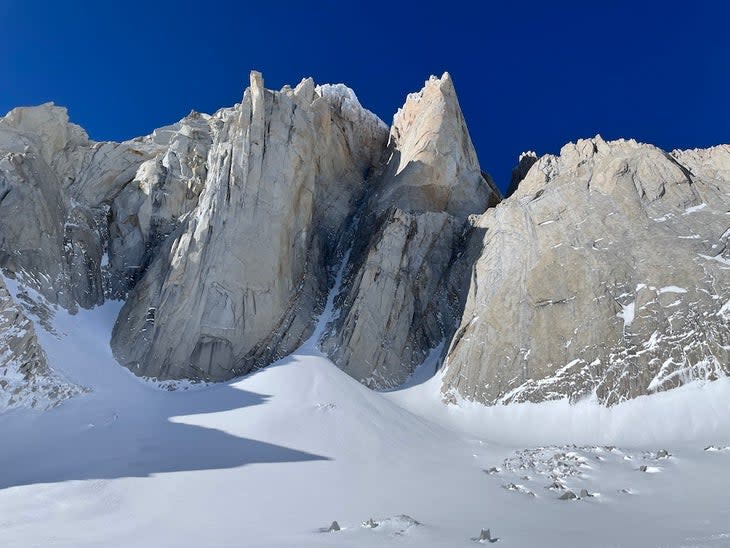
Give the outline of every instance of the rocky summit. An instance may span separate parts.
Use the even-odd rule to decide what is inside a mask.
[[[294,351],[311,336],[338,273],[342,275],[333,316],[316,343],[343,371],[370,387],[381,390],[402,384],[430,354],[437,354],[444,401],[466,399],[488,404],[592,397],[607,406],[699,379],[714,380],[730,374],[730,146],[669,152],[630,140],[606,142],[599,136],[566,145],[558,155],[521,154],[506,199],[479,165],[450,75],[430,78],[419,93],[410,94],[389,128],[344,85],[317,85],[310,79],[274,92],[265,88],[262,75],[254,71],[240,103],[210,115],[193,112],[175,124],[123,143],[95,142],[53,103],[14,109],[0,120],[0,266],[8,286],[0,280],[0,406],[51,406],[84,389],[56,376],[37,339],[31,316],[39,326],[60,307],[73,314],[111,300],[124,300],[110,343],[117,361],[137,375],[158,380],[223,381],[268,365]]]

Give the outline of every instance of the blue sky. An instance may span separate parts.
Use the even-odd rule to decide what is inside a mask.
[[[520,151],[557,152],[565,142],[600,133],[607,138],[632,137],[670,149],[730,143],[730,1],[628,1],[503,2],[379,2],[291,2],[153,1],[35,1],[1,0],[0,9],[0,111],[52,100],[69,108],[72,120],[84,126],[94,139],[123,139],[146,133],[156,127],[176,121],[192,109],[209,112],[239,101],[251,68],[262,70],[267,87],[276,89],[310,75],[318,82],[344,82],[354,89],[363,104],[389,122],[408,92],[418,91],[429,74],[451,73],[482,165],[504,188]]]

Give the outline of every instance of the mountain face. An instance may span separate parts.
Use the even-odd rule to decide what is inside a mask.
[[[730,146],[668,154],[652,146],[629,141],[606,142],[599,137],[564,146],[559,156],[544,156],[531,167],[510,198],[474,219],[465,260],[468,273],[468,292],[461,323],[447,353],[443,389],[485,403],[535,401],[568,397],[574,400],[593,393],[601,403],[613,404],[628,398],[672,388],[694,379],[716,379],[730,373],[730,246]]]
[[[119,361],[138,374],[161,378],[228,379],[267,364],[295,350],[312,331],[314,313],[321,307],[328,285],[327,264],[332,264],[339,237],[365,190],[365,181],[383,146],[387,129],[375,116],[363,110],[348,89],[333,87],[316,88],[311,80],[305,80],[294,89],[272,92],[264,89],[261,76],[254,72],[241,104],[217,116],[207,160],[207,173],[195,211],[169,236],[131,292],[113,333],[112,347]]]
[[[160,379],[225,380],[267,365],[293,351],[310,336],[338,270],[345,274],[335,313],[319,345],[345,372],[374,389],[401,384],[432,350],[442,345],[443,395],[448,402],[461,397],[489,404],[593,396],[606,405],[700,379],[712,380],[730,373],[730,146],[669,153],[631,141],[605,142],[599,137],[564,146],[559,156],[523,154],[513,173],[509,197],[503,201],[493,181],[481,171],[449,74],[430,79],[419,93],[409,95],[390,128],[362,107],[352,91],[341,85],[316,86],[310,78],[279,91],[265,90],[261,74],[254,72],[240,104],[209,115],[194,113],[147,136],[122,143],[95,143],[53,104],[15,109],[0,120],[0,269],[39,295],[16,303],[2,285],[0,300],[0,400],[43,383],[41,392],[58,401],[77,390],[54,377],[26,315],[59,306],[73,312],[114,299],[125,300],[110,342],[118,362],[138,375]]]

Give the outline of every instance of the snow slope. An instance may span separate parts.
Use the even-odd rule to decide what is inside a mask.
[[[468,403],[447,407],[440,403],[438,378],[428,380],[436,361],[427,362],[404,389],[387,393],[372,392],[339,370],[317,350],[315,343],[332,314],[333,293],[314,336],[294,354],[259,372],[231,382],[209,386],[181,386],[174,392],[137,378],[115,362],[107,345],[119,302],[72,316],[57,310],[54,336],[39,327],[39,336],[53,367],[62,375],[93,390],[47,412],[18,409],[0,415],[0,544],[4,547],[268,547],[473,546],[481,528],[489,528],[502,546],[730,546],[730,439],[730,385],[727,381],[688,387],[608,409],[586,402],[572,407],[562,402],[486,408]],[[583,488],[593,495],[574,500],[558,500],[568,488],[578,496]],[[343,530],[323,533],[335,519]],[[372,516],[377,528],[360,526]],[[545,489],[554,483],[565,488]]]

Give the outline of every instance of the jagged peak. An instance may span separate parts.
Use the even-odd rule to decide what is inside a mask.
[[[667,180],[685,181],[697,169],[703,169],[704,155],[673,153],[669,154],[655,145],[640,142],[634,139],[621,138],[607,141],[599,134],[593,137],[581,139],[565,144],[560,150],[559,154],[546,154],[537,158],[520,157],[520,163],[513,172],[513,180],[507,196],[515,195],[523,198],[545,189],[547,184],[561,186],[566,183],[579,181],[587,185],[591,179],[592,173],[622,170],[635,179],[638,191],[646,196],[655,197],[657,191],[651,181],[660,176]],[[713,158],[710,171],[725,173],[722,163]],[[603,187],[605,192],[613,192],[613,187]],[[727,163],[727,172],[730,173],[730,157]],[[531,162],[528,170],[522,170],[527,167],[526,162]],[[592,184],[592,188],[599,188],[599,184]],[[519,180],[515,185],[515,174]]]
[[[417,92],[409,93],[406,97],[404,105],[397,110],[393,118],[392,128],[395,128],[408,123],[408,113],[417,109],[417,105],[425,99],[434,102],[445,105],[453,104],[459,114],[461,112],[452,78],[448,72],[444,72],[440,78],[432,74],[424,83],[423,87]]]
[[[444,73],[441,77],[431,76],[418,93],[408,95],[405,104],[395,113],[384,158],[382,189],[376,194],[380,210],[385,210],[387,206],[394,203],[409,211],[445,211],[460,218],[472,213],[480,213],[500,200],[501,195],[490,177],[482,172],[449,73]]]
[[[310,102],[313,98],[314,92],[316,85],[312,77],[308,77],[302,79],[299,84],[295,87],[293,92],[295,96],[305,97]]]
[[[312,77],[305,77],[293,88],[288,84],[283,86],[279,91],[267,90],[264,85],[264,79],[261,72],[252,69],[249,76],[250,84],[244,91],[244,101],[247,94],[252,94],[252,97],[262,97],[267,92],[292,96],[306,104],[313,103],[318,99],[322,99],[338,110],[344,118],[354,123],[362,124],[376,132],[388,132],[388,126],[376,114],[362,106],[355,93],[351,88],[342,83],[330,84],[316,84]],[[237,104],[234,108],[238,108],[241,104]]]
[[[9,111],[5,116],[0,119],[0,123],[6,128],[11,128],[23,133],[43,133],[44,128],[49,125],[58,126],[64,126],[69,125],[69,120],[68,109],[62,106],[58,106],[53,102],[48,102],[38,105],[16,107]]]
[[[685,149],[676,148],[671,151],[671,154],[694,153],[707,154],[722,153],[726,154],[730,154],[730,144],[721,144],[713,146],[706,148],[702,148],[698,147]]]
[[[261,71],[251,70],[249,76],[249,87],[258,90],[264,90],[264,80]]]
[[[453,80],[449,72],[444,72],[442,76],[430,75],[428,79],[424,81],[424,84],[420,91],[408,94],[407,99],[418,100],[422,98],[429,90],[438,90],[444,93],[450,93],[454,91],[454,87]]]
[[[390,133],[389,144],[391,149],[397,149],[401,152],[399,172],[409,162],[423,155],[436,155],[457,153],[465,162],[466,167],[471,170],[479,171],[478,159],[469,135],[450,75],[446,71],[441,77],[431,76],[419,92],[408,95],[405,104],[395,113]]]
[[[3,118],[6,122],[20,125],[29,116],[37,116],[41,113],[52,113],[57,117],[62,119],[68,122],[68,111],[66,107],[62,106],[57,106],[52,100],[39,105],[23,106],[16,107],[10,110]]]
[[[632,138],[620,138],[613,140],[606,141],[599,133],[593,137],[589,138],[579,139],[574,142],[570,142],[563,146],[560,151],[559,156],[571,156],[576,151],[584,156],[601,155],[605,155],[615,153],[620,150],[628,151],[637,150],[661,150],[654,145],[640,142]]]

